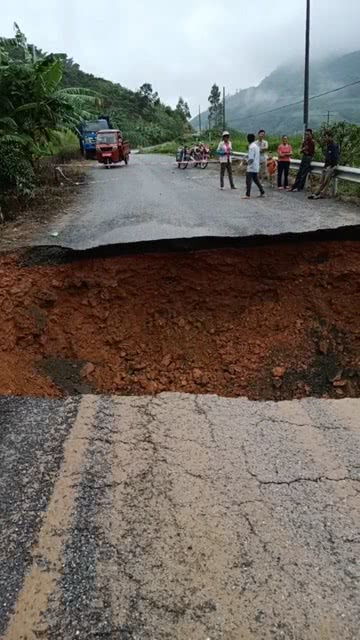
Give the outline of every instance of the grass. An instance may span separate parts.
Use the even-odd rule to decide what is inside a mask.
[[[338,180],[338,191],[337,195],[344,201],[353,203],[359,205],[360,203],[360,185],[342,180]]]
[[[248,147],[247,139],[246,138],[246,134],[240,134],[235,134],[232,138],[233,149],[236,151],[246,152]],[[293,157],[297,158],[300,157],[300,150],[302,142],[302,136],[296,135],[289,137],[289,142],[292,146],[293,150]],[[272,136],[270,135],[265,137],[269,144],[269,152],[276,155],[278,147],[281,142],[281,138],[277,136]]]
[[[149,147],[141,148],[139,149],[139,153],[155,153],[164,154],[175,155],[180,143],[173,141],[160,144]]]
[[[80,150],[79,141],[76,135],[71,130],[65,130],[67,131],[56,132],[51,141],[50,140],[44,149],[44,157],[56,157],[59,162],[67,162],[75,158],[80,157]]]

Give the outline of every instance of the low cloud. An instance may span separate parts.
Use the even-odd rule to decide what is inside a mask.
[[[65,52],[76,60],[84,70],[120,83],[130,88],[136,88],[144,82],[151,82],[164,101],[174,105],[179,95],[184,95],[194,114],[200,105],[206,109],[210,85],[215,81],[232,93],[237,89],[256,85],[277,66],[302,57],[304,46],[304,22],[305,0],[291,0],[284,4],[283,0],[258,0],[254,4],[244,0],[229,0],[222,4],[215,0],[197,0],[185,7],[169,0],[134,0],[130,3],[126,0],[118,0],[110,5],[93,0],[36,0],[30,4],[27,0],[14,0],[2,7],[2,36],[12,36],[12,23],[17,20],[29,40],[45,50]],[[322,57],[359,49],[360,3],[356,0],[313,0],[311,44],[313,57]]]

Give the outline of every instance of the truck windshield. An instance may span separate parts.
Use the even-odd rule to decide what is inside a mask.
[[[106,129],[110,127],[108,127],[108,123],[104,120],[100,120],[96,121],[89,121],[85,123],[84,127],[84,131],[87,132],[96,132],[102,129]]]
[[[114,133],[102,133],[97,135],[97,143],[100,144],[113,144],[117,143],[117,135]]]

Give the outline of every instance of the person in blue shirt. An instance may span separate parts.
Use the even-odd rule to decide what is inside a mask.
[[[334,141],[333,135],[331,131],[327,131],[325,135],[326,148],[325,157],[325,162],[319,186],[314,193],[309,196],[309,199],[316,199],[325,198],[327,190],[336,173],[337,167],[339,163],[340,153],[339,146]]]

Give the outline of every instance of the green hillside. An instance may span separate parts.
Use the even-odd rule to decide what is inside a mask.
[[[226,103],[226,114],[227,126],[242,130],[252,131],[262,127],[274,133],[292,133],[301,132],[303,125],[303,116],[301,104],[284,108],[270,113],[262,113],[302,99],[303,93],[303,65],[292,65],[278,68],[262,81],[258,86],[239,91],[234,95],[228,97]],[[311,64],[310,91],[311,96],[329,91],[349,83],[360,80],[360,50],[346,55]],[[317,129],[326,118],[329,110],[331,121],[348,121],[360,125],[360,84],[310,101],[310,125]],[[204,112],[203,121],[207,122],[208,112]],[[197,127],[197,118],[192,121],[193,126]]]
[[[121,129],[132,146],[156,144],[182,136],[189,130],[188,120],[190,116],[187,104],[181,97],[175,110],[164,105],[150,83],[145,83],[136,91],[130,91],[122,86],[81,71],[78,65],[64,54],[47,54],[28,43],[25,35],[15,23],[15,36],[10,39],[0,39],[0,197],[7,193],[27,198],[32,197],[40,180],[41,162],[44,157],[54,155],[65,159],[79,153],[79,146],[75,135],[80,123],[103,114],[110,115],[113,126]]]
[[[118,84],[82,71],[78,65],[65,55],[61,55],[64,65],[63,83],[65,87],[80,87],[96,91],[103,99],[103,112],[110,116],[113,126],[122,130],[126,138],[130,140],[132,146],[144,146],[161,143],[183,135],[190,128],[187,121],[187,104],[180,100],[178,107],[174,109],[162,103],[157,93],[153,91],[151,83],[145,83],[136,91],[132,91]]]
[[[144,146],[161,143],[182,136],[191,129],[188,123],[189,113],[187,103],[180,97],[178,106],[174,109],[162,103],[157,93],[153,91],[152,85],[146,82],[136,91],[131,91],[121,85],[85,72],[81,70],[79,65],[63,53],[49,54],[60,61],[62,65],[62,76],[61,87],[66,88],[76,87],[96,92],[102,100],[102,113],[110,116],[113,126],[122,130],[124,134],[130,141],[132,146]],[[0,39],[1,45],[8,52],[12,59],[21,63],[23,55],[21,48],[14,39]],[[34,52],[38,62],[50,58],[48,54],[32,45],[26,45],[31,56]]]

